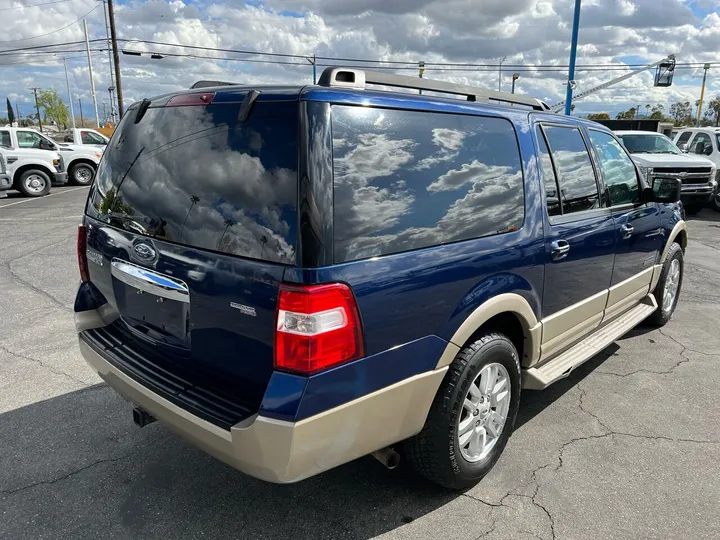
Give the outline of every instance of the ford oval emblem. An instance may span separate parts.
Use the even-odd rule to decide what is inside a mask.
[[[157,256],[157,252],[153,247],[146,243],[139,243],[135,245],[134,244],[133,248],[138,259],[143,261],[148,262],[154,261]]]

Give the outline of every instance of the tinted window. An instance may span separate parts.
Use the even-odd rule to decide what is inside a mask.
[[[91,210],[110,223],[142,234],[196,247],[283,263],[293,263],[295,259],[297,207],[297,155],[298,103],[267,103],[257,102],[246,123],[238,123],[239,103],[192,107],[150,108],[139,124],[133,122],[135,111],[129,111],[99,167]]]
[[[697,133],[692,142],[689,152],[700,155],[709,155],[713,152],[713,147],[711,138],[708,134],[704,133]]]
[[[556,177],[548,147],[541,129],[538,128],[536,133],[539,145],[541,170],[544,181],[547,210],[549,216],[562,215],[562,211],[558,195],[559,191]]]
[[[12,146],[10,132],[6,131],[0,131],[0,146],[11,148]]]
[[[564,214],[592,209],[600,207],[599,196],[594,171],[590,157],[580,132],[577,128],[552,126],[545,126],[545,131],[557,172],[563,210]]]
[[[680,144],[684,144],[688,142],[692,133],[693,132],[683,132],[678,139],[679,140],[675,143],[679,146]]]
[[[517,140],[512,124],[503,119],[339,106],[332,108],[334,160],[334,246],[336,262],[398,252],[516,230],[522,226],[524,215],[523,178]]]
[[[604,180],[610,195],[611,205],[617,205],[635,202],[639,200],[639,186],[635,166],[630,158],[618,142],[610,135],[606,133],[590,130],[590,136],[597,152]],[[653,139],[660,139],[660,137],[649,137]]]

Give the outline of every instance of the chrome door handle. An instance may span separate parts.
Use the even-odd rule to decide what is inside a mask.
[[[622,234],[623,239],[628,239],[631,237],[634,230],[634,227],[633,227],[629,225],[625,225],[621,226]]]
[[[159,297],[186,303],[190,302],[188,286],[182,281],[118,259],[113,259],[111,263],[111,275],[123,282],[139,290]]]
[[[569,254],[570,246],[568,242],[564,240],[556,240],[551,243],[551,258],[556,261],[564,258]]]

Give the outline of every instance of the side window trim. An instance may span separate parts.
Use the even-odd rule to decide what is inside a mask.
[[[538,123],[536,126],[536,137],[542,137],[549,155],[556,188],[558,196],[558,202],[560,209],[560,216],[550,216],[547,209],[547,202],[544,206],[546,215],[552,222],[553,218],[563,217],[564,213],[563,202],[560,196],[559,177],[554,157],[553,157],[544,127],[544,123]],[[543,190],[546,183],[543,177]],[[545,192],[545,197],[548,197]]]
[[[627,157],[634,166],[636,181],[638,188],[638,194],[642,193],[643,187],[642,177],[639,172],[638,167],[621,141],[612,133],[594,128],[588,128],[588,133],[590,132],[601,133],[609,136],[616,141],[621,150]],[[629,203],[624,203],[614,206],[613,206],[608,187],[601,167],[599,167],[599,156],[593,143],[593,153],[598,161],[598,169],[603,182],[603,186],[606,200],[608,207],[614,209],[620,207],[629,205],[636,206],[641,205],[640,201]]]
[[[537,125],[542,128],[555,173],[556,184],[559,190],[560,177],[558,176],[552,149],[545,133],[545,127],[556,127],[568,129],[573,129],[579,132],[584,144],[592,166],[594,174],[596,187],[598,194],[598,200],[604,205],[604,192],[601,188],[605,187],[601,184],[602,178],[598,173],[598,165],[596,162],[594,151],[588,144],[587,137],[581,125],[577,124],[548,121],[539,121]],[[609,210],[609,203],[599,208],[590,209],[577,212],[565,213],[563,205],[561,201],[561,216],[548,217],[551,225],[563,223],[569,223],[582,220],[595,215],[607,214]]]

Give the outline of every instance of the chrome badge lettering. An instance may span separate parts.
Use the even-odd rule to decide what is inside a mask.
[[[237,303],[231,301],[230,307],[238,310],[245,315],[253,316],[253,317],[257,316],[255,308]]]

